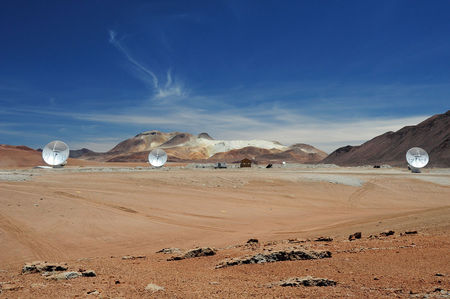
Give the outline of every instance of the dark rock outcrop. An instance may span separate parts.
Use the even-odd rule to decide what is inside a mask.
[[[317,259],[328,258],[332,255],[330,251],[312,251],[293,249],[295,250],[283,250],[266,253],[259,253],[255,255],[251,256],[247,256],[240,258],[227,259],[218,264],[215,268],[224,268],[226,267],[244,264],[258,264],[275,262],[282,261],[305,260]]]
[[[181,260],[189,258],[192,258],[206,256],[211,256],[216,254],[216,249],[215,249],[208,247],[204,247],[202,248],[197,248],[189,250],[183,254],[181,255],[172,257],[168,259],[168,261]]]
[[[334,286],[337,284],[335,281],[324,278],[316,278],[309,276],[305,276],[307,277],[294,277],[283,280],[274,284],[284,287],[290,287],[311,286],[317,286],[321,287],[326,286]]]
[[[23,274],[30,273],[53,272],[56,271],[63,271],[67,270],[68,267],[64,265],[56,263],[51,263],[39,261],[36,261],[31,263],[27,263],[23,266],[22,271]]]

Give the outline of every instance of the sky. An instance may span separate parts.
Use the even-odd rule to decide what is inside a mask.
[[[206,132],[216,139],[253,139],[276,140],[283,144],[308,143],[329,153],[341,146],[360,144],[382,133],[417,124],[432,115],[446,112],[450,106],[450,1],[445,0],[301,1],[235,1],[229,0],[183,1],[115,1],[93,0],[37,1],[5,0],[0,5],[0,144],[25,145],[38,149],[54,139],[64,140],[73,150],[84,147],[97,151],[107,151],[119,142],[141,132],[151,130],[188,132],[194,134]]]

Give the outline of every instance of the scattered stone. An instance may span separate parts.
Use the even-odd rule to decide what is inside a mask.
[[[330,258],[332,253],[329,251],[307,251],[294,249],[292,250],[288,250],[276,251],[264,254],[265,253],[259,253],[255,255],[251,256],[247,256],[240,258],[227,259],[218,264],[215,268],[224,268],[230,266],[245,264],[258,264],[274,262],[282,261],[305,260],[315,259]]]
[[[351,241],[358,239],[361,239],[362,235],[362,233],[360,232],[356,232],[353,234],[349,235],[348,240]]]
[[[439,297],[442,298],[449,298],[450,296],[450,290],[446,290],[439,287],[438,288],[434,288],[436,289],[432,292],[436,293],[436,292],[440,294]]]
[[[446,276],[444,274],[440,273],[436,273],[435,276],[440,276],[441,277]]]
[[[379,278],[375,277],[374,276],[373,280],[379,280]]]
[[[273,246],[278,244],[280,242],[276,241],[269,241],[265,243],[264,242],[264,246]]]
[[[219,285],[219,282],[214,281],[210,281],[212,282],[209,282],[209,284],[214,285]]]
[[[283,280],[277,283],[277,285],[279,285],[283,287],[290,287],[309,286],[334,286],[337,284],[335,281],[323,278],[316,278],[309,276],[305,276],[307,277],[294,277]]]
[[[93,291],[88,291],[87,294],[90,295],[99,295],[100,294],[99,291],[95,290],[91,290]]]
[[[181,249],[177,248],[164,248],[160,250],[155,253],[173,254],[176,253],[180,253],[182,252]]]
[[[250,244],[259,243],[259,240],[257,239],[252,238],[250,239],[245,243]]]
[[[392,235],[394,235],[395,232],[391,230],[387,230],[385,231],[380,233],[380,236],[386,237]]]
[[[118,280],[116,280],[115,283],[116,285],[122,283]]]
[[[404,234],[408,235],[412,234],[416,234],[419,232],[415,231],[405,231]]]
[[[52,263],[37,261],[31,263],[27,263],[23,266],[22,271],[23,274],[30,273],[50,272],[59,271],[63,271],[67,270],[67,266],[55,263]]]
[[[379,236],[375,235],[371,235],[367,238],[372,239],[379,239]]]
[[[192,249],[188,251],[182,255],[169,258],[168,261],[181,260],[189,258],[192,258],[204,256],[211,256],[216,254],[216,250],[212,248],[208,247],[204,247],[202,248],[198,248]]]
[[[140,259],[144,259],[147,257],[143,255],[136,256],[126,255],[128,256],[124,256],[123,255],[122,260],[131,260]]]
[[[148,284],[145,288],[145,290],[153,292],[164,291],[164,287],[162,287],[152,283]]]
[[[319,237],[317,238],[313,241],[322,242],[329,242],[333,241],[333,238],[329,237]]]
[[[51,275],[47,277],[46,278],[46,279],[53,280],[67,280],[77,278],[83,275],[79,272],[69,271],[68,272],[64,272],[56,274]]]
[[[96,277],[96,275],[95,271],[91,270],[87,270],[82,272],[81,273],[83,277]]]
[[[1,286],[1,290],[6,291],[16,291],[23,288],[23,286],[7,283],[6,284],[2,284]]]
[[[288,238],[287,243],[292,244],[306,243],[305,242],[307,241],[304,239],[300,239],[297,238],[293,239],[289,239]]]

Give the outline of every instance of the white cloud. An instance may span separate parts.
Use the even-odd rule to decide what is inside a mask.
[[[109,32],[109,36],[110,36],[109,42],[123,54],[124,54],[128,61],[133,65],[139,70],[148,76],[150,76],[153,81],[154,88],[158,88],[158,80],[156,75],[149,69],[134,59],[129,53],[116,38],[117,35],[115,31],[110,30]]]
[[[263,109],[256,111],[252,108],[233,109],[215,112],[185,107],[171,111],[172,107],[164,111],[159,116],[128,112],[124,114],[71,114],[70,116],[77,119],[98,122],[121,124],[133,124],[147,130],[157,127],[164,127],[170,130],[184,131],[193,133],[206,132],[219,139],[254,139],[275,140],[287,145],[298,143],[307,143],[329,152],[346,145],[358,145],[374,137],[389,131],[395,131],[407,125],[414,125],[426,119],[427,115],[398,118],[378,118],[326,120],[309,116],[287,109]]]
[[[180,84],[173,79],[170,68],[167,72],[166,81],[165,86],[161,86],[161,85],[157,76],[154,71],[147,67],[132,56],[128,50],[122,44],[117,38],[117,33],[111,29],[109,32],[109,42],[124,55],[127,59],[137,71],[137,77],[152,88],[155,93],[155,99],[164,99],[181,97],[185,95],[186,93]]]

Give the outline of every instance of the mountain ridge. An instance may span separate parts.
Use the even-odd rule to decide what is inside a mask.
[[[348,145],[337,149],[325,158],[321,163],[330,163],[342,166],[354,166],[376,164],[387,164],[393,166],[406,166],[405,154],[408,149],[414,147],[420,147],[426,150],[431,158],[428,166],[435,167],[450,167],[450,110],[445,113],[433,115],[416,125],[410,126],[406,126],[395,132],[390,131],[375,137],[361,145],[355,146]]]
[[[177,162],[187,161],[210,162],[235,162],[245,158],[251,158],[256,161],[263,162],[273,162],[282,161],[302,163],[316,163],[326,157],[326,153],[310,145],[300,143],[289,146],[283,145],[276,141],[256,140],[217,140],[213,138],[207,133],[204,132],[197,135],[181,132],[163,132],[153,130],[140,133],[119,143],[110,150],[104,153],[97,153],[86,149],[71,151],[71,157],[76,157],[82,159],[109,162],[136,162],[147,161],[147,155],[153,149],[158,147],[164,149],[168,155],[168,161]]]

